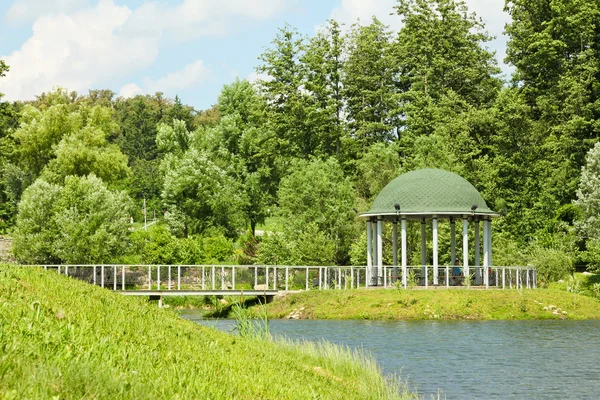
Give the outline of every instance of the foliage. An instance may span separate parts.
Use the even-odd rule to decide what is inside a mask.
[[[538,283],[541,286],[565,278],[574,271],[572,258],[569,254],[562,250],[553,248],[546,248],[539,246],[534,246],[531,251],[530,256],[530,261],[536,268]]]
[[[583,237],[588,238],[596,238],[600,236],[600,143],[596,143],[596,145],[590,150],[586,156],[586,164],[582,167],[580,180],[578,189],[576,193],[577,198],[573,203],[581,209],[581,219],[577,225],[579,230]]]
[[[219,263],[230,261],[233,256],[233,246],[232,241],[217,231],[213,230],[206,231],[204,236],[194,235],[184,238],[173,236],[164,224],[157,224],[146,230],[137,230],[131,236],[131,244],[127,252],[132,256],[139,255],[138,263],[149,264],[181,264],[186,265]]]
[[[19,212],[14,233],[14,254],[20,261],[28,263],[69,263],[73,264],[102,263],[109,263],[125,251],[127,239],[129,200],[124,192],[110,191],[99,178],[92,175],[86,177],[68,176],[64,182],[64,186],[52,184],[40,179],[25,191],[19,205]]]
[[[283,220],[282,224],[287,233],[287,238],[292,241],[294,237],[300,238],[290,245],[299,248],[308,244],[303,239],[309,240],[315,247],[311,250],[320,250],[324,252],[319,256],[330,261],[328,262],[342,264],[348,260],[348,253],[351,241],[354,234],[354,219],[356,215],[354,209],[355,196],[350,181],[344,176],[340,166],[335,159],[331,158],[325,161],[318,160],[308,161],[296,161],[292,168],[291,173],[282,180],[278,194],[279,212]],[[326,250],[328,246],[327,241],[331,241],[333,248],[332,254]],[[320,257],[313,253],[306,253],[306,257]]]
[[[161,93],[122,98],[109,90],[92,90],[85,96],[59,88],[28,102],[0,103],[0,230],[7,231],[16,221],[17,206],[25,189],[39,178],[62,187],[66,176],[94,174],[112,189],[125,189],[134,202],[128,211],[139,220],[144,199],[162,217],[175,237],[206,237],[208,229],[217,229],[233,240],[248,229],[253,234],[273,210],[280,209],[284,229],[254,247],[249,258],[237,251],[239,260],[252,261],[253,256],[276,263],[364,263],[363,243],[351,208],[365,211],[381,189],[399,173],[420,168],[441,168],[461,174],[481,192],[489,207],[506,215],[494,224],[496,264],[523,264],[543,247],[557,250],[574,262],[584,261],[592,270],[600,266],[600,248],[596,243],[598,148],[593,148],[600,134],[600,34],[596,27],[600,6],[591,1],[508,0],[505,7],[512,19],[507,25],[507,61],[515,70],[505,86],[484,23],[460,0],[398,0],[391,10],[402,25],[396,34],[376,18],[346,29],[332,19],[308,37],[286,24],[259,58],[257,83],[237,79],[223,88],[216,105],[207,110],[197,110]],[[8,71],[6,64],[0,63],[0,77]]]
[[[246,201],[240,194],[236,181],[227,175],[226,171],[217,166],[205,152],[192,148],[185,152],[180,156],[170,154],[165,157],[161,166],[164,176],[164,184],[162,194],[168,212],[167,221],[171,230],[178,236],[187,237],[192,234],[202,234],[208,227],[222,227],[228,235],[235,236],[238,229],[244,226],[244,218],[241,210]]]

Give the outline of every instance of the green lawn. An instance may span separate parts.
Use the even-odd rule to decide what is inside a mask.
[[[352,399],[399,398],[397,386],[391,384],[381,376],[379,369],[370,357],[331,345],[302,345],[233,336],[183,320],[171,311],[160,309],[144,300],[127,297],[52,272],[0,264],[0,399],[160,399],[164,398],[261,399],[343,398]]]
[[[341,291],[322,291],[314,290],[286,296],[267,306],[270,318],[285,318],[295,313],[299,318],[320,319],[387,319],[410,320],[436,319],[451,320],[501,320],[524,319],[600,319],[600,301],[591,297],[567,292],[559,289],[509,290],[442,289],[436,290],[368,289]]]

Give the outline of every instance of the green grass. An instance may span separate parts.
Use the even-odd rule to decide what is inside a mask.
[[[127,297],[72,279],[38,269],[0,265],[0,399],[155,399],[164,398],[259,399],[346,398],[351,399],[400,398],[398,388],[382,377],[379,369],[370,356],[328,344],[299,344],[251,339],[230,335],[183,320],[170,311],[159,309],[143,299]]]
[[[594,290],[594,285],[600,284],[600,274],[590,274],[576,273],[572,276],[559,282],[550,283],[549,287],[553,289],[563,290],[566,291],[573,290],[572,287],[577,287],[576,291],[580,294],[589,296],[595,298],[599,298],[599,294]]]
[[[285,318],[295,312],[300,318],[315,319],[369,319],[418,320],[431,319],[454,320],[509,320],[532,319],[600,319],[600,301],[593,298],[556,289],[516,290],[469,290],[465,289],[447,290],[406,290],[402,289],[382,290],[362,290],[342,291],[312,291],[289,295],[268,305],[267,310],[270,318]],[[553,313],[554,307],[559,309],[558,313]]]

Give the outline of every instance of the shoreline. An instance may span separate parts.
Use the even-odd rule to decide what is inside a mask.
[[[386,289],[360,290],[320,291],[314,290],[281,296],[264,306],[269,319],[324,319],[401,320],[545,320],[549,319],[562,320],[571,320],[600,319],[600,301],[588,296],[570,293],[559,289],[489,290],[458,289],[454,290],[406,290]],[[236,303],[237,298],[214,299],[216,305],[197,307],[202,302],[197,299],[179,298],[176,305],[165,299],[172,309],[201,309],[206,311],[208,317],[227,318],[232,305]],[[263,306],[250,299],[245,304],[255,316],[263,312]]]

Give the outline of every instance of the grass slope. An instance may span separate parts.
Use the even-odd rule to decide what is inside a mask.
[[[142,299],[133,299],[43,270],[0,265],[0,399],[87,398],[133,399],[186,398],[229,399],[342,398],[346,399],[397,398],[397,387],[392,387],[382,376],[371,358],[331,345],[294,345],[289,343],[255,340],[230,335],[183,320],[167,310],[162,310]]]
[[[527,290],[380,290],[373,290],[321,291],[314,290],[286,296],[269,305],[267,309],[271,318],[285,318],[293,314],[300,318],[315,319],[384,319],[417,320],[429,319],[466,320],[555,319],[600,319],[600,301],[587,296],[577,295],[560,290],[547,289]],[[554,311],[553,307],[559,308],[558,312]]]

